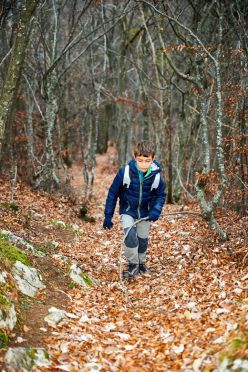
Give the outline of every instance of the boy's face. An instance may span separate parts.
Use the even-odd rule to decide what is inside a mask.
[[[152,163],[154,158],[155,157],[150,156],[146,157],[147,156],[136,156],[135,158],[137,165],[138,169],[142,171],[142,172],[146,172]]]

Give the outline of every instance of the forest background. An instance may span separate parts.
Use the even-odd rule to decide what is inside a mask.
[[[214,217],[215,207],[234,208],[242,215],[247,205],[247,151],[245,147],[247,135],[245,129],[247,122],[247,30],[248,4],[243,1],[209,1],[199,0],[169,1],[89,1],[65,0],[39,1],[35,0],[17,1],[2,0],[0,7],[0,37],[1,41],[0,70],[0,133],[1,147],[0,166],[1,174],[13,179],[19,178],[36,188],[52,191],[61,186],[58,169],[62,166],[70,167],[75,160],[82,159],[86,198],[92,193],[94,182],[94,172],[96,153],[105,153],[110,142],[116,146],[118,165],[124,164],[132,155],[132,146],[135,140],[142,138],[153,140],[156,144],[158,157],[162,164],[167,185],[169,203],[188,200],[197,197],[203,217],[226,239],[226,235]]]
[[[248,342],[247,337],[247,192],[248,155],[247,150],[247,49],[248,3],[242,0],[105,1],[89,0],[1,0],[0,8],[0,228],[1,271],[11,267],[6,257],[6,231],[27,239],[45,252],[45,257],[35,258],[27,252],[32,264],[42,272],[47,288],[33,300],[23,299],[13,283],[8,271],[8,284],[1,284],[1,291],[16,305],[19,325],[13,330],[0,332],[11,346],[46,344],[55,366],[62,365],[65,370],[74,370],[75,362],[79,368],[95,358],[105,367],[148,370],[156,365],[157,370],[177,370],[211,371],[216,369],[224,343],[230,345],[230,357],[223,360],[231,366],[235,359],[247,361]],[[138,278],[136,282],[127,284],[127,298],[120,292],[118,279],[120,240],[121,233],[117,226],[110,232],[102,230],[102,218],[107,189],[117,169],[132,157],[132,147],[138,139],[154,140],[167,184],[167,203],[162,216],[151,232],[150,263],[154,271],[153,278]],[[94,334],[84,349],[78,341],[82,335],[82,326],[77,317],[60,326],[58,336],[40,335],[44,330],[44,317],[50,306],[61,306],[61,292],[65,295],[64,307],[75,314],[82,313],[102,314],[101,322],[83,330]],[[50,243],[58,241],[57,252],[78,264],[98,282],[98,288],[81,289],[69,281],[67,264],[53,256],[55,249]],[[106,341],[106,328],[110,325],[121,332],[110,333]],[[80,194],[75,195],[75,183]]]

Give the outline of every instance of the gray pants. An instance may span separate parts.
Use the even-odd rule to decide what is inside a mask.
[[[125,235],[129,229],[129,232],[124,241],[124,252],[127,262],[128,263],[137,264],[141,263],[145,263],[148,244],[148,238],[150,225],[150,221],[142,221],[135,225],[136,226],[131,227],[136,220],[132,217],[123,213],[121,216],[121,223],[125,233]]]

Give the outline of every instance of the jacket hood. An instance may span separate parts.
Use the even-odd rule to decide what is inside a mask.
[[[157,160],[153,160],[152,164],[151,165],[151,170],[153,174],[155,174],[159,172],[161,172],[161,170],[159,162]],[[133,159],[128,163],[131,169],[131,170],[136,172],[138,171],[136,165],[136,161],[137,160]]]

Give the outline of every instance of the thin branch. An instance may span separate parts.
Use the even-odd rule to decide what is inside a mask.
[[[204,219],[204,218],[200,212],[190,211],[177,211],[179,212],[163,213],[162,212],[161,216],[179,215],[194,215],[200,217]]]
[[[64,74],[71,66],[74,63],[84,54],[93,43],[112,30],[124,16],[130,12],[132,11],[130,10],[126,10],[126,9],[130,2],[130,0],[128,0],[122,13],[117,19],[115,23],[102,33],[91,40],[88,45],[84,48],[84,50],[77,55],[70,63],[61,74],[59,77],[59,80]],[[78,40],[70,43],[57,58],[54,62],[49,68],[46,72],[44,78],[53,70],[54,70],[57,65],[62,58],[67,52],[78,44],[82,39],[81,38]],[[102,25],[96,29],[92,31],[87,35],[84,38],[87,40],[91,34],[92,34],[102,27]],[[78,37],[82,34],[83,30],[76,36]],[[74,41],[77,38],[75,37]]]
[[[12,52],[13,46],[12,46],[8,52],[4,57],[0,63],[0,68],[2,65],[8,57],[11,52]]]
[[[193,197],[188,191],[185,187],[182,181],[180,173],[178,169],[173,164],[173,167],[175,170],[177,174],[177,175],[180,185],[187,195],[192,199],[193,199]]]
[[[145,0],[134,0],[138,3],[142,2],[143,3],[147,4],[149,6],[156,12],[160,15],[161,15],[174,22],[185,30],[195,39],[212,61],[216,64],[216,60],[213,55],[209,52],[203,43],[195,33],[189,28],[180,22],[175,18],[170,16],[167,14],[160,11],[152,4]]]
[[[193,77],[188,74],[185,74],[177,68],[170,58],[167,53],[163,52],[164,55],[170,66],[174,71],[177,74],[184,80],[188,81],[196,85],[201,89],[202,89],[202,86],[199,81],[198,81]]]
[[[137,70],[143,73],[143,74],[147,79],[148,80],[150,85],[155,88],[161,90],[167,90],[168,88],[168,86],[162,87],[161,85],[160,87],[155,84],[154,82],[147,74],[142,68],[142,67],[137,64],[137,57],[135,61],[135,59],[133,59],[126,57],[126,60],[130,62],[136,69]],[[118,56],[121,55],[118,52],[108,47],[108,51]],[[163,78],[165,77],[163,76],[162,76]]]
[[[41,116],[43,120],[44,122],[45,120],[45,119],[39,104],[35,96],[34,92],[28,79],[26,75],[27,74],[23,74],[24,78],[26,81],[30,90],[35,103]]]

